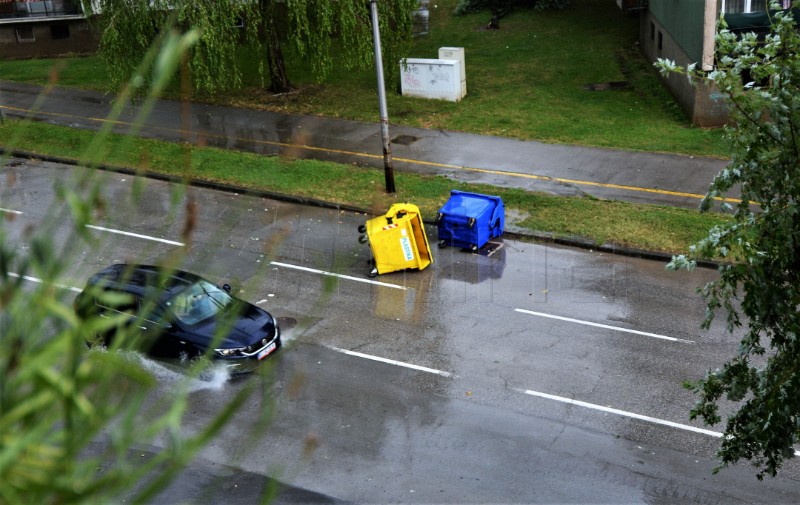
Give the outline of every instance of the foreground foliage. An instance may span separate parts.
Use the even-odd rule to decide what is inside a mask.
[[[77,286],[63,284],[67,278],[85,277],[85,272],[74,271],[78,256],[102,254],[101,246],[86,228],[107,206],[100,180],[89,171],[80,180],[60,182],[56,187],[57,201],[52,208],[41,210],[46,219],[38,224],[5,209],[0,215],[0,325],[0,503],[11,505],[85,503],[148,503],[166,487],[223,427],[243,402],[251,397],[256,381],[220,402],[218,413],[205,425],[189,430],[185,423],[189,410],[189,396],[206,364],[201,360],[165,388],[132,349],[129,316],[79,318],[71,307]],[[184,34],[164,33],[162,51],[149,51],[144,61],[157,61],[151,92],[141,110],[149,110],[160,86],[169,79],[195,34]],[[86,340],[99,333],[112,333],[115,345],[107,351],[87,351]],[[14,167],[4,168],[5,188],[13,195],[18,183]],[[95,135],[86,152],[94,153],[103,143],[108,130]],[[166,271],[180,262],[184,251],[178,251],[163,261]],[[144,459],[142,445],[162,447],[154,456]],[[136,205],[143,189],[134,183],[129,203]],[[262,426],[269,413],[265,412],[261,419],[253,419],[253,425]],[[115,195],[114,206],[125,205],[123,195]],[[182,200],[182,190],[177,190],[172,209]],[[15,142],[14,133],[3,140],[13,149]],[[188,239],[191,222],[184,227]]]
[[[739,353],[703,379],[687,385],[701,397],[690,415],[712,425],[721,422],[720,405],[724,398],[738,403],[734,413],[728,418],[719,455],[722,467],[743,460],[751,460],[758,468],[758,478],[776,474],[784,461],[795,456],[794,446],[800,435],[800,261],[800,90],[800,39],[797,23],[791,11],[775,11],[771,18],[771,31],[762,41],[754,34],[736,35],[728,31],[723,18],[717,39],[717,69],[707,75],[698,74],[692,66],[685,71],[691,77],[718,87],[728,98],[733,126],[727,132],[733,155],[730,165],[714,179],[702,209],[710,209],[714,197],[741,186],[742,202],[732,209],[733,222],[710,230],[708,237],[698,243],[689,256],[675,256],[669,268],[693,268],[695,259],[719,256],[733,261],[719,268],[720,278],[701,289],[709,312],[704,324],[707,328],[719,308],[725,314],[728,331],[742,334]],[[670,61],[659,62],[664,72],[680,70]]]

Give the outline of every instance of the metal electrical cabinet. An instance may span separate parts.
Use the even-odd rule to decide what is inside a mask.
[[[436,219],[438,230],[439,246],[443,247],[447,245],[469,249],[475,252],[482,247],[491,239],[502,235],[504,227],[504,205],[500,197],[452,190],[450,198],[437,214]]]

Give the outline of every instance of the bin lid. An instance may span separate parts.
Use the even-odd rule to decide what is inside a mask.
[[[458,191],[453,190],[449,199],[441,210],[444,213],[455,213],[470,216],[478,216],[489,209],[494,209],[500,197]]]

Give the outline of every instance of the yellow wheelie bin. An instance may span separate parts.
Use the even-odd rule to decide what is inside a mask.
[[[408,269],[424,269],[433,261],[419,210],[416,205],[405,203],[399,203],[391,206],[385,215],[371,219],[359,228],[362,233],[366,233],[366,238],[369,242],[374,262],[374,267],[370,276]]]

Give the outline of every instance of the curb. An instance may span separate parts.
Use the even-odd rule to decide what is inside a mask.
[[[333,203],[309,197],[303,197],[265,190],[255,190],[243,187],[191,178],[187,181],[182,178],[148,171],[138,171],[133,169],[102,164],[86,165],[93,169],[133,176],[146,177],[150,179],[173,183],[186,184],[191,186],[271,199],[284,202],[372,215],[371,211],[356,206]],[[669,253],[626,247],[611,243],[599,245],[585,238],[576,236],[558,236],[552,233],[542,232],[534,232],[526,233],[504,230],[503,236],[522,241],[531,241],[569,246],[586,250],[668,263],[673,255]],[[12,157],[36,160],[78,167],[78,160],[47,155],[40,155],[25,151],[10,150],[0,147],[0,153]],[[707,260],[697,260],[697,267],[717,269],[721,264]],[[433,220],[422,220],[425,224],[434,225]]]

